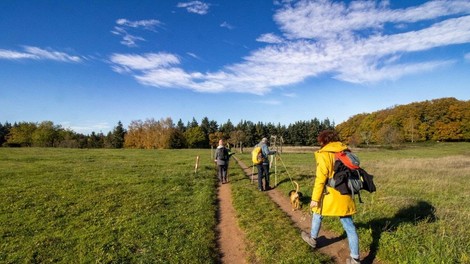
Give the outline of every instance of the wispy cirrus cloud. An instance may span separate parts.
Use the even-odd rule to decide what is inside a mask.
[[[136,70],[150,70],[160,68],[165,68],[172,65],[180,63],[178,57],[172,54],[166,53],[151,53],[147,54],[140,55],[134,54],[113,54],[110,58],[111,62],[120,69],[119,72],[126,72]]]
[[[188,2],[181,2],[177,4],[177,7],[180,8],[185,8],[189,13],[193,13],[201,15],[204,15],[208,13],[210,5],[206,3],[199,1],[192,1]]]
[[[20,52],[11,50],[0,49],[0,59],[16,60],[27,59],[39,59],[39,57],[33,54],[24,52]]]
[[[82,62],[83,58],[79,56],[71,55],[64,52],[57,51],[50,49],[43,49],[38,47],[28,46],[23,46],[24,51],[19,51],[0,49],[0,59],[17,60],[49,60],[63,62],[71,62],[75,63]]]
[[[186,72],[178,59],[169,63],[143,69],[128,67],[130,73],[142,84],[159,87],[172,87],[185,88],[201,92],[236,92],[264,94],[278,87],[293,85],[311,77],[328,74],[339,80],[355,83],[370,83],[397,79],[405,75],[434,70],[451,65],[457,60],[450,58],[430,57],[420,60],[405,59],[407,54],[427,52],[435,48],[470,43],[470,3],[466,0],[437,0],[404,9],[391,9],[387,1],[353,1],[348,4],[341,2],[322,0],[302,0],[298,1],[285,1],[283,6],[275,13],[274,18],[283,36],[267,33],[260,36],[257,40],[268,44],[264,47],[253,51],[239,62],[225,67],[215,72]],[[123,66],[120,62],[115,60],[117,67]],[[385,29],[385,24],[389,27],[397,30]],[[131,57],[137,61],[138,57]]]
[[[468,53],[464,55],[464,58],[468,61],[470,61],[470,53]]]
[[[220,24],[220,27],[226,28],[231,30],[235,28],[234,26],[225,21],[224,22]]]
[[[200,57],[195,54],[191,52],[187,52],[186,54],[193,58],[200,60]]]
[[[122,38],[121,43],[122,44],[129,47],[138,47],[137,42],[141,41],[145,41],[145,38],[135,35],[137,33],[130,33],[131,30],[132,32],[137,31],[143,30],[150,31],[156,31],[156,28],[161,26],[164,24],[158,20],[153,19],[145,20],[131,21],[123,18],[117,20],[114,29],[110,32]]]
[[[159,26],[163,24],[158,20],[153,19],[145,20],[132,21],[125,19],[119,19],[115,22],[120,26],[132,28],[141,28],[149,30],[154,30],[156,26]]]

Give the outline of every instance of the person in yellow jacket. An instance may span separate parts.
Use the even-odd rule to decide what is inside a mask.
[[[359,243],[356,229],[351,216],[356,213],[356,208],[355,203],[351,195],[342,195],[335,189],[327,185],[329,179],[333,177],[335,160],[334,153],[342,151],[348,148],[345,144],[341,143],[338,134],[332,130],[325,130],[320,133],[317,139],[322,148],[314,153],[316,162],[316,174],[311,201],[310,206],[313,213],[311,230],[310,234],[302,231],[302,239],[315,249],[316,245],[316,240],[318,236],[323,216],[334,216],[339,217],[347,236],[350,250],[350,258],[347,259],[346,263],[360,263],[359,258]]]

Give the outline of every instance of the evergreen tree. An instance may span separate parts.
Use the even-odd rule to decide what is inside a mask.
[[[6,122],[2,125],[0,122],[0,147],[3,146],[4,142],[5,144],[7,140],[6,138],[9,133],[12,126],[10,123]]]
[[[194,116],[190,124],[188,121],[187,129],[198,127],[199,127],[199,125],[195,118],[194,119]]]
[[[220,127],[219,131],[225,134],[225,135],[229,135],[231,132],[235,130],[235,128],[231,121],[230,120],[229,118],[228,121],[220,126]]]
[[[124,141],[126,132],[120,120],[118,123],[116,127],[113,130],[111,137],[111,143],[113,148],[123,148],[124,146]]]
[[[186,127],[181,119],[179,119],[178,123],[177,121],[176,129],[177,129],[182,133],[184,133],[186,131]]]

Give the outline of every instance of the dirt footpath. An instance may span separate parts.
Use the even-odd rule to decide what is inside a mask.
[[[231,184],[223,184],[219,186],[218,194],[219,204],[219,223],[217,229],[219,236],[218,244],[219,244],[221,263],[225,263],[229,264],[234,263],[246,263],[245,244],[244,240],[245,236],[239,227],[236,218],[235,210],[232,204],[231,193]]]

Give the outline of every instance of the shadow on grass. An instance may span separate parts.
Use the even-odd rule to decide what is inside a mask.
[[[429,203],[425,201],[417,201],[416,204],[409,206],[398,211],[393,217],[385,218],[380,218],[372,220],[367,223],[356,223],[356,227],[359,228],[372,229],[372,242],[369,249],[369,254],[360,263],[372,263],[376,257],[379,246],[379,242],[383,232],[395,232],[399,226],[408,223],[416,224],[419,222],[425,221],[429,223],[437,221],[435,214],[435,208]]]

